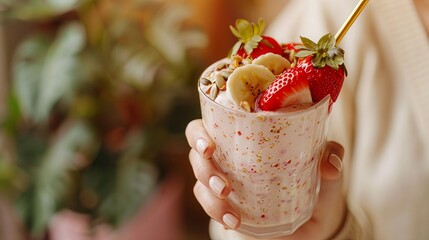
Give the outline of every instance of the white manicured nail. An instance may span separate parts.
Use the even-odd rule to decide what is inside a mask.
[[[222,219],[225,225],[226,225],[230,228],[232,229],[236,229],[238,227],[239,223],[239,222],[238,218],[233,215],[229,213],[226,213],[223,217]]]
[[[221,196],[222,193],[225,188],[226,184],[225,183],[220,177],[216,176],[212,176],[209,180],[209,185],[214,192],[219,196]]]
[[[329,163],[333,166],[340,172],[342,171],[343,165],[341,160],[338,155],[334,154],[331,154],[328,159]]]
[[[201,154],[199,155],[204,155],[205,152],[208,147],[209,144],[208,143],[205,139],[198,139],[196,142],[196,147],[197,151]]]

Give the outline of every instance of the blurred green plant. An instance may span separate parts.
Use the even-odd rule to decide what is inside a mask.
[[[206,40],[201,31],[185,26],[190,10],[183,5],[175,5],[154,0],[0,0],[0,9],[3,21],[18,21],[31,26],[31,31],[15,50],[12,62],[12,76],[7,103],[7,112],[1,118],[1,138],[11,146],[5,150],[0,148],[0,191],[16,199],[18,211],[29,230],[36,234],[43,234],[51,216],[61,209],[67,208],[90,215],[95,222],[102,221],[117,226],[132,215],[151,193],[162,176],[163,168],[162,152],[168,150],[164,143],[184,129],[176,126],[181,122],[187,122],[193,113],[182,109],[192,109],[197,101],[189,96],[195,71],[190,52],[194,48],[202,47]]]

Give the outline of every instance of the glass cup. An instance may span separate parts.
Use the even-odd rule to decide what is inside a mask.
[[[315,104],[302,109],[285,110],[278,112],[245,112],[240,110],[228,108],[215,102],[198,86],[203,122],[206,130],[216,146],[213,159],[227,175],[231,181],[232,191],[227,200],[241,215],[241,225],[238,231],[258,238],[269,238],[290,235],[300,226],[310,219],[316,202],[320,184],[319,163],[325,147],[329,114],[330,96]]]

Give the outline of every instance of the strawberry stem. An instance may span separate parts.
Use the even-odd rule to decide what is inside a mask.
[[[234,46],[231,51],[229,55],[235,55],[238,51],[240,47],[244,44],[244,49],[247,54],[251,54],[253,50],[257,47],[259,42],[264,39],[261,37],[265,27],[264,19],[260,18],[257,23],[251,23],[244,19],[237,19],[234,26],[230,26],[230,29],[234,35],[238,38],[238,42]]]
[[[316,43],[305,37],[301,37],[301,40],[304,46],[300,48],[298,52],[295,55],[295,57],[304,58],[308,56],[312,56],[312,62],[314,67],[318,68],[322,68],[327,65],[331,67],[337,71],[341,65],[344,65],[344,50],[339,47],[335,46],[335,39],[332,34],[329,33],[320,38],[318,42]]]

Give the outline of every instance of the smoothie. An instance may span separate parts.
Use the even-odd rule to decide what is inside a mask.
[[[316,104],[304,104],[288,106],[276,112],[250,112],[244,111],[230,102],[224,93],[215,102],[200,88],[200,98],[203,121],[206,129],[216,146],[213,158],[231,180],[233,189],[228,199],[234,208],[240,211],[242,217],[241,232],[258,237],[274,237],[292,233],[298,227],[310,218],[316,201],[319,187],[318,165],[324,146],[326,138],[326,127],[328,118],[330,98],[328,97]]]
[[[240,47],[234,47],[230,56],[209,66],[200,77],[198,86],[203,122],[208,133],[216,145],[213,159],[232,181],[232,191],[227,200],[241,215],[241,226],[239,231],[252,236],[268,238],[291,234],[311,217],[317,198],[320,180],[319,171],[319,163],[322,156],[326,141],[327,124],[331,107],[339,94],[345,74],[342,58],[343,51],[332,45],[332,38],[329,34],[325,36],[317,44],[303,38],[303,44],[277,44],[274,39],[260,35],[263,28],[263,23],[252,24],[240,19],[232,32],[237,36],[250,36],[240,31],[254,32],[259,38],[251,36],[251,39],[261,39],[249,53],[245,48],[246,40],[240,40]],[[320,52],[312,49],[320,43],[326,47],[330,63],[320,67],[313,61]],[[266,43],[261,50],[258,46]]]

